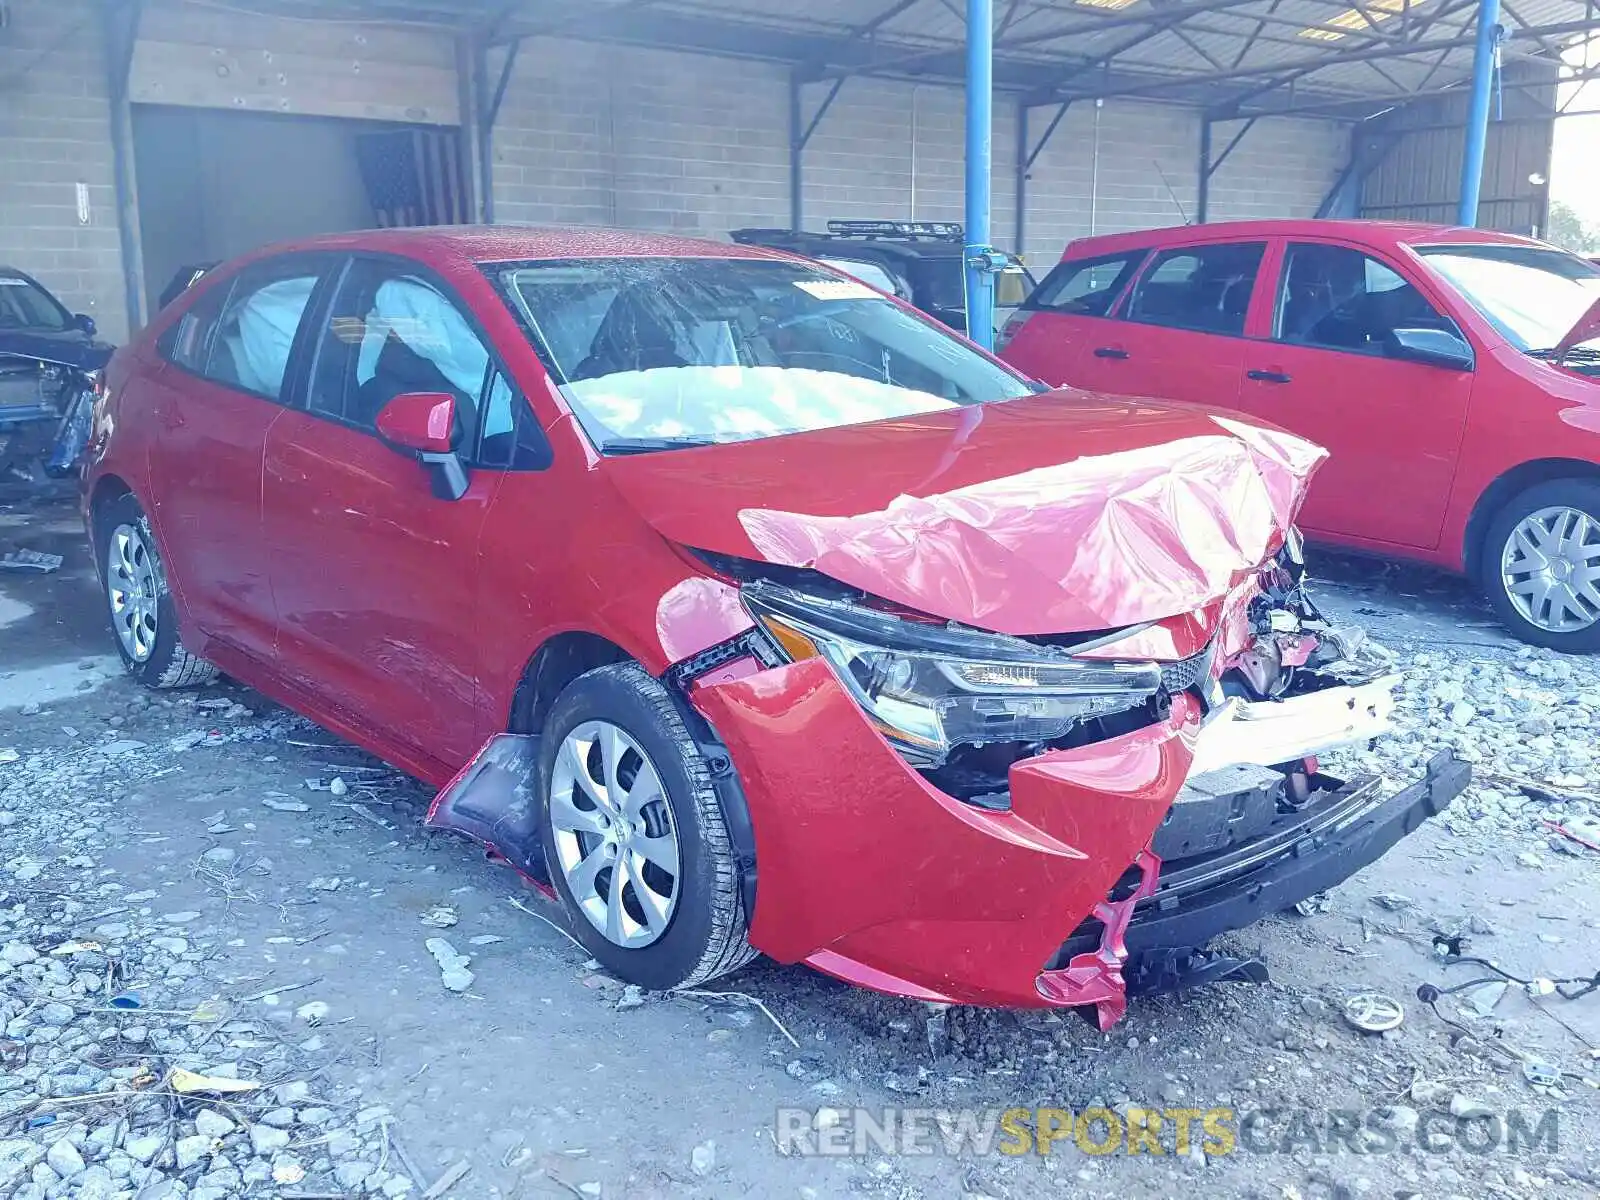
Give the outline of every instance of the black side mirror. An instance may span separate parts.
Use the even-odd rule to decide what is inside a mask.
[[[79,330],[91,338],[97,334],[97,325],[92,316],[80,313],[74,315],[72,323]]]
[[[1470,344],[1457,334],[1446,330],[1415,328],[1390,330],[1385,341],[1385,349],[1388,357],[1459,371],[1472,371],[1475,366],[1475,356]]]

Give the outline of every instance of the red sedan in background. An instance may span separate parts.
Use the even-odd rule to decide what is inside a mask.
[[[1437,564],[1478,579],[1505,623],[1523,640],[1564,651],[1600,651],[1600,347],[1600,269],[1580,257],[1532,240],[1478,230],[1395,223],[1294,221],[1207,225],[1077,240],[1012,321],[1002,357],[1038,379],[1104,394],[1158,397],[1243,411],[1314,440],[1330,451],[1303,508],[1300,523],[1312,539]]]
[[[1130,985],[1167,986],[1259,970],[1206,952],[1208,939],[1341,881],[1451,801],[1466,775],[1446,754],[1395,794],[1380,777],[1343,781],[1318,767],[1318,754],[1384,733],[1395,679],[1361,671],[1352,640],[1322,622],[1303,587],[1294,513],[1323,451],[1299,438],[1200,410],[1114,401],[1065,403],[900,302],[838,272],[774,251],[603,231],[455,230],[349,234],[272,250],[209,272],[112,360],[87,458],[84,504],[118,648],[134,677],[157,688],[206,679],[217,666],[441,788],[429,821],[475,836],[559,899],[584,945],[620,977],[654,989],[687,985],[734,969],[759,951],[897,994],[967,1003],[1095,1006],[1109,1024]]]

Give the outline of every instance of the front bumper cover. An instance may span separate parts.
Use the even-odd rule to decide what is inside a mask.
[[[758,868],[751,943],[780,962],[803,962],[858,985],[918,999],[1007,1007],[1097,1006],[1103,1026],[1120,1016],[1127,988],[1121,969],[1137,956],[1163,946],[1196,946],[1338,882],[1376,858],[1459,793],[1467,770],[1447,757],[1436,760],[1427,779],[1385,800],[1378,781],[1354,785],[1287,832],[1280,828],[1204,865],[1164,869],[1149,847],[1190,772],[1200,728],[1199,706],[1188,696],[1176,696],[1168,721],[1099,743],[1019,762],[1012,767],[1009,809],[981,810],[938,791],[894,753],[821,660],[809,660],[733,679],[691,686],[691,701],[724,740],[749,802]],[[1124,873],[1137,862],[1144,885],[1131,893]]]
[[[1389,796],[1377,777],[1345,785],[1318,810],[1262,839],[1232,851],[1150,873],[1148,863],[1138,863],[1108,901],[1063,944],[1054,966],[1041,975],[1040,984],[1062,1003],[1095,1003],[1102,1028],[1107,1028],[1122,1014],[1126,990],[1156,990],[1175,981],[1174,964],[1187,960],[1218,935],[1247,926],[1340,883],[1373,862],[1429,818],[1444,811],[1470,780],[1470,767],[1445,750],[1431,760],[1422,779]],[[1104,966],[1090,976],[1084,970],[1097,962]],[[1113,976],[1121,988],[1106,988]]]

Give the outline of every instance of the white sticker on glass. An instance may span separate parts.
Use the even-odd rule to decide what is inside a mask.
[[[882,299],[881,294],[864,284],[849,280],[795,280],[795,286],[817,299],[825,301],[859,300],[864,299]]]

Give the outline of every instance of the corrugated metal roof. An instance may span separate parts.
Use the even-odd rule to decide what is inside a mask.
[[[1309,107],[1349,116],[1458,86],[1470,73],[1477,0],[996,0],[996,85],[1039,102],[1100,95],[1139,95],[1247,113]],[[262,9],[433,20],[460,28],[492,29],[495,38],[549,34],[793,63],[807,80],[855,74],[959,83],[964,71],[965,0],[652,0],[520,0],[299,0],[255,0]],[[1600,20],[1588,24],[1586,0],[1502,0],[1506,61],[1556,71],[1562,47],[1600,29]]]

